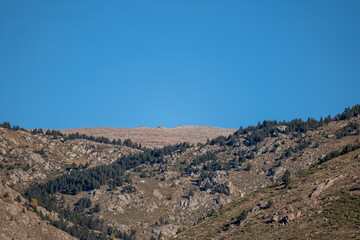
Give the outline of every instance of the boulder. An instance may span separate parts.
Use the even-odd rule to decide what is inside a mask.
[[[45,162],[44,160],[39,154],[35,153],[30,153],[30,157],[33,161],[37,163],[42,164]]]
[[[278,126],[277,125],[277,130],[280,132],[285,132],[287,127],[288,126],[282,125]]]
[[[317,196],[323,191],[327,188],[333,185],[335,181],[342,177],[342,175],[341,175],[337,177],[334,177],[328,180],[324,183],[319,184],[313,191],[309,196],[309,198],[313,198]]]
[[[12,239],[6,236],[4,235],[6,234],[1,234],[0,236],[0,240],[10,240]]]
[[[193,208],[192,209],[196,208],[199,204],[197,200],[198,199],[192,198],[190,198],[189,203],[189,208]]]
[[[266,201],[262,201],[258,203],[257,206],[258,206],[262,209],[266,209],[268,207],[268,203]]]
[[[249,210],[250,213],[254,213],[258,211],[259,209],[260,211],[260,207],[257,205],[255,206]]]
[[[163,195],[156,189],[154,189],[153,194],[154,196],[160,199],[163,199]]]
[[[285,218],[285,222],[288,223],[295,220],[296,219],[296,215],[293,213],[288,214]]]
[[[273,177],[273,179],[274,181],[282,177],[284,174],[286,170],[286,168],[284,167],[278,167],[275,171]]]
[[[171,238],[176,235],[178,228],[176,225],[170,224],[166,224],[168,225],[164,225],[154,228],[152,232],[158,235],[161,233],[162,236],[168,239],[169,238]]]
[[[271,219],[271,222],[275,222],[279,221],[279,216],[277,215],[273,215]]]
[[[183,207],[189,207],[190,203],[189,199],[185,198],[187,199],[184,199],[180,200],[180,206]]]
[[[0,154],[5,155],[7,154],[6,150],[2,148],[0,148]]]

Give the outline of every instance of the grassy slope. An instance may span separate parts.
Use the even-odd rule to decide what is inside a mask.
[[[360,157],[355,157],[360,154],[360,149],[347,154],[331,160],[321,165],[302,172],[292,178],[291,189],[285,189],[281,183],[277,183],[259,190],[236,202],[230,204],[215,215],[195,226],[179,234],[176,239],[301,239],[360,239]],[[249,211],[262,201],[266,203],[271,199],[274,203],[272,207],[248,213],[247,218],[238,225],[234,223],[243,210]],[[334,184],[329,184],[318,196],[309,197],[316,187],[332,179]],[[281,223],[281,219],[292,213],[296,214],[300,212],[299,217],[286,224]],[[279,221],[270,221],[274,215],[279,215]]]

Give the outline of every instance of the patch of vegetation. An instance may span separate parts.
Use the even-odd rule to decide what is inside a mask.
[[[226,138],[222,136],[216,138],[210,141],[206,144],[213,145],[217,144],[221,146],[233,146],[235,142],[240,142],[240,137],[242,137],[246,140],[242,143],[248,146],[255,145],[263,141],[266,137],[275,136],[277,133],[282,132],[288,135],[292,134],[298,136],[302,133],[305,133],[310,130],[315,130],[324,125],[334,121],[349,119],[352,117],[357,117],[360,113],[360,105],[356,105],[350,109],[351,108],[346,108],[342,114],[338,114],[337,116],[333,118],[329,115],[324,120],[321,116],[320,120],[316,120],[312,118],[308,118],[306,122],[301,119],[294,119],[289,122],[283,121],[284,122],[270,121],[266,120],[261,123],[259,122],[257,126],[249,126],[245,128],[241,127],[234,134],[230,135]],[[286,130],[282,131],[277,128],[280,126],[284,126]]]
[[[121,193],[125,193],[129,194],[135,192],[136,192],[136,188],[135,187],[131,185],[126,185],[128,186],[124,186],[121,191]]]
[[[359,128],[359,124],[357,123],[352,123],[352,122],[348,124],[341,129],[338,130],[335,134],[338,139],[339,139],[346,136],[353,135],[359,135],[360,131]]]
[[[246,168],[244,168],[244,171],[250,171],[252,169],[252,165],[249,163],[248,163]]]
[[[349,107],[347,108],[345,108],[344,112],[342,114],[338,114],[334,119],[336,121],[350,119],[352,117],[357,117],[360,113],[360,105],[358,104],[356,105],[350,109]]]
[[[141,178],[147,178],[148,177],[146,173],[147,172],[142,171],[139,176]]]
[[[346,145],[341,152],[337,151],[338,150],[333,151],[328,154],[322,159],[320,160],[320,164],[325,162],[329,161],[329,160],[337,157],[348,153],[352,151],[354,151],[360,148],[360,146],[358,145],[352,145],[348,144],[350,145]]]
[[[88,198],[80,198],[76,204],[75,202],[75,206],[74,211],[79,212],[83,212],[85,208],[89,208],[90,207],[92,203],[90,199]]]
[[[42,150],[34,150],[33,152],[42,156],[43,157],[47,156],[46,155],[44,151],[44,149],[40,149]]]
[[[346,226],[357,228],[360,226],[360,194],[352,194],[348,191],[339,191],[335,193],[338,197],[337,199],[326,202],[322,215],[329,220],[323,226],[329,226],[332,228],[337,229]]]
[[[143,164],[147,163],[151,165],[164,162],[164,156],[176,151],[180,152],[191,146],[187,143],[169,146],[159,149],[146,149],[141,153],[121,157],[114,163],[107,165],[102,165],[97,167],[82,169],[84,168],[74,167],[72,173],[58,177],[43,184],[35,184],[24,191],[24,196],[29,200],[36,199],[40,205],[44,207],[49,211],[55,211],[66,220],[70,221],[76,225],[70,228],[64,223],[56,221],[50,222],[55,226],[77,237],[84,236],[83,239],[89,239],[98,238],[102,240],[104,229],[99,220],[87,215],[83,210],[88,207],[88,201],[80,202],[76,205],[73,211],[69,209],[64,209],[61,203],[54,198],[54,193],[58,192],[65,194],[75,195],[82,191],[90,191],[99,188],[104,185],[108,185],[110,190],[122,186],[126,183],[129,183],[122,188],[122,193],[131,193],[136,191],[136,188],[131,185],[131,179],[124,171],[133,169]],[[100,211],[100,206],[96,206],[87,213],[95,213]],[[96,234],[92,231],[96,230],[103,233]],[[76,232],[76,231],[84,233],[79,235]],[[44,152],[38,152],[42,154]]]
[[[23,167],[23,171],[27,171],[31,168],[29,163],[28,163]]]
[[[14,165],[8,165],[7,170],[12,170],[16,167]]]
[[[18,126],[19,125],[14,125],[12,128],[11,125],[9,122],[5,122],[1,124],[0,123],[0,127],[5,128],[11,130],[17,131],[20,130],[25,131],[27,130],[23,128]]]
[[[304,177],[308,176],[313,174],[319,170],[318,165],[319,164],[315,164],[313,165],[308,169],[303,170],[299,172],[299,176]]]
[[[245,220],[248,214],[248,211],[247,210],[243,210],[238,216],[234,217],[230,223],[227,223],[223,225],[222,229],[223,231],[227,231],[232,224],[239,226],[241,223],[241,222]]]
[[[211,194],[219,193],[221,194],[230,195],[230,190],[226,183],[217,183],[214,181],[215,175],[214,171],[208,171],[202,170],[196,184],[199,188],[202,191],[206,191],[209,189],[211,190]]]
[[[272,199],[269,199],[267,203],[266,209],[267,208],[271,208],[273,205],[274,204]]]
[[[289,187],[289,186],[291,182],[290,171],[288,170],[287,169],[282,177],[282,180],[285,186],[285,188]]]

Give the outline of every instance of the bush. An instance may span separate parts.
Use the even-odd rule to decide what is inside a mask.
[[[147,176],[145,172],[140,172],[142,173],[138,176],[141,178],[146,178]]]
[[[246,171],[250,171],[252,168],[252,166],[249,162],[247,166],[244,170]]]
[[[99,213],[101,209],[99,204],[95,204],[94,208],[93,209],[94,214],[95,213]]]
[[[194,195],[194,193],[192,189],[189,191],[189,192],[188,196],[191,197],[195,196]]]
[[[29,205],[35,209],[38,205],[38,201],[36,200],[38,199],[32,198],[30,203],[31,204]]]
[[[289,169],[288,171],[287,169],[282,177],[282,180],[285,185],[285,188],[289,186],[291,182],[290,173]]]
[[[236,217],[236,219],[233,223],[237,225],[241,225],[239,224],[246,219],[247,215],[248,214],[246,210],[243,210],[240,215]]]

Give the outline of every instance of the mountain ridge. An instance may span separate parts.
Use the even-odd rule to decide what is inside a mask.
[[[189,142],[190,144],[205,143],[208,139],[212,139],[222,135],[223,136],[227,136],[235,132],[236,129],[202,126],[182,125],[180,126],[171,128],[167,128],[159,126],[154,128],[141,126],[134,128],[101,127],[73,128],[75,129],[60,129],[61,133],[67,134],[76,133],[90,135],[97,137],[101,136],[109,138],[110,140],[125,139],[131,139],[132,141],[142,145],[142,146],[154,148],[155,147],[159,148],[168,145],[172,145],[184,142]]]
[[[345,234],[345,239],[360,236],[360,231],[356,227],[360,201],[359,192],[359,164],[360,106],[358,105],[332,118],[310,119],[304,121],[297,119],[288,122],[266,121],[257,125],[239,129],[229,136],[219,136],[204,143],[193,145],[185,143],[153,149],[140,147],[135,144],[128,144],[106,141],[99,137],[95,139],[75,134],[64,135],[56,131],[29,131],[16,127],[11,127],[9,123],[0,124],[0,210],[5,217],[0,222],[0,236],[22,240],[27,233],[29,239],[47,239],[48,234],[42,233],[42,226],[51,225],[80,239],[210,239],[236,239],[240,235],[245,239],[300,238],[295,234],[301,234],[305,239],[322,237],[317,232],[308,232],[310,219],[314,219],[314,213],[322,211],[329,215],[320,215],[321,224],[316,225],[320,234],[326,234],[327,238],[338,238],[342,233],[335,229],[345,223],[349,234]],[[345,210],[351,218],[345,219],[338,214]],[[301,231],[290,231],[300,224]],[[289,182],[285,183],[284,176],[290,176]],[[21,216],[27,216],[29,220],[24,222]],[[265,228],[270,234],[261,234]],[[33,227],[34,235],[28,234]],[[38,225],[31,222],[38,221]]]

